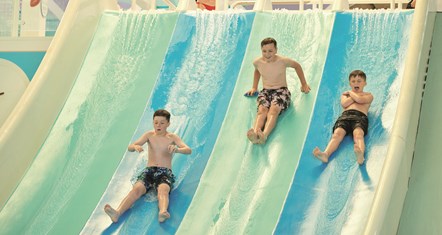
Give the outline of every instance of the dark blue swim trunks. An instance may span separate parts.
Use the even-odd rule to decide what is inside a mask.
[[[335,129],[339,127],[345,130],[347,135],[350,135],[354,132],[352,131],[358,127],[360,127],[364,132],[364,136],[367,135],[368,131],[368,124],[369,124],[367,115],[359,111],[355,110],[348,110],[343,112],[336,122],[333,128],[334,133]]]
[[[287,87],[282,87],[278,89],[262,89],[259,93],[257,98],[258,106],[258,107],[262,105],[263,106],[269,109],[272,103],[274,103],[279,106],[281,110],[280,114],[288,108],[290,104],[291,100],[291,94]]]
[[[154,189],[156,190],[159,185],[163,183],[168,184],[171,189],[175,181],[175,177],[173,174],[171,169],[164,167],[146,167],[140,175],[138,176],[137,181],[141,181],[145,186],[146,187],[146,191],[147,193],[150,189]]]

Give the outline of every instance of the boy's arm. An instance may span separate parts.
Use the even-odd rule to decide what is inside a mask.
[[[128,151],[133,152],[133,151],[142,152],[143,150],[142,145],[144,145],[144,143],[148,142],[148,139],[150,135],[150,132],[146,132],[137,140],[133,143],[128,146]]]
[[[355,102],[349,94],[349,91],[345,91],[347,92],[342,93],[341,98],[341,105],[344,109],[346,108]]]
[[[253,96],[253,93],[257,91],[258,90],[258,86],[261,75],[258,69],[257,70],[257,65],[255,63],[255,61],[253,64],[255,68],[254,73],[254,75],[252,87],[248,92],[245,93],[251,96]]]
[[[354,100],[354,102],[361,104],[367,104],[372,102],[373,98],[372,94],[367,92],[368,93],[359,94],[352,91],[349,91],[348,93],[350,97]]]
[[[256,91],[258,89],[258,85],[261,75],[258,69],[255,66],[254,74],[254,78],[252,88],[253,89]]]
[[[305,93],[306,95],[311,90],[309,86],[306,81],[303,71],[302,66],[297,62],[293,60],[289,59],[288,58],[288,63],[289,67],[290,67],[294,68],[296,72],[301,83],[301,91]]]
[[[192,150],[191,149],[188,145],[184,143],[180,137],[174,134],[173,134],[175,146],[172,146],[172,152],[184,154],[191,154]]]

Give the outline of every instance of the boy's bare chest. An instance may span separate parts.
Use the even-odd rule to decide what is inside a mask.
[[[148,144],[150,149],[155,152],[168,152],[168,146],[174,144],[174,142],[171,138],[165,137],[151,137],[153,138],[149,138],[149,142]]]
[[[286,74],[286,68],[283,63],[277,62],[273,62],[275,63],[263,63],[258,69],[261,74],[262,77],[268,79],[276,79]]]

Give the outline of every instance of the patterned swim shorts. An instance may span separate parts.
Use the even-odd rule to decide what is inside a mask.
[[[173,174],[171,169],[164,167],[146,167],[140,175],[138,176],[137,181],[141,181],[144,185],[146,188],[146,192],[150,191],[149,190],[154,188],[156,190],[159,185],[163,183],[168,184],[171,189],[175,181],[175,177]]]
[[[281,108],[281,110],[280,114],[288,108],[290,104],[291,100],[291,94],[287,87],[282,87],[278,89],[263,89],[259,92],[257,100],[258,106],[263,106],[269,109],[272,103],[276,104],[277,105]]]

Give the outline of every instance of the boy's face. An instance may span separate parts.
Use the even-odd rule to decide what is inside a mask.
[[[273,60],[277,52],[277,49],[273,43],[269,44],[267,44],[261,47],[262,55],[263,56],[265,60],[269,62]]]
[[[155,133],[157,134],[161,134],[166,132],[167,128],[170,124],[169,120],[168,122],[166,118],[167,117],[159,116],[155,116],[153,120],[153,124]]]
[[[363,92],[363,88],[366,86],[366,82],[363,78],[359,76],[354,76],[356,77],[351,77],[349,81],[350,85],[350,86],[354,92]]]

